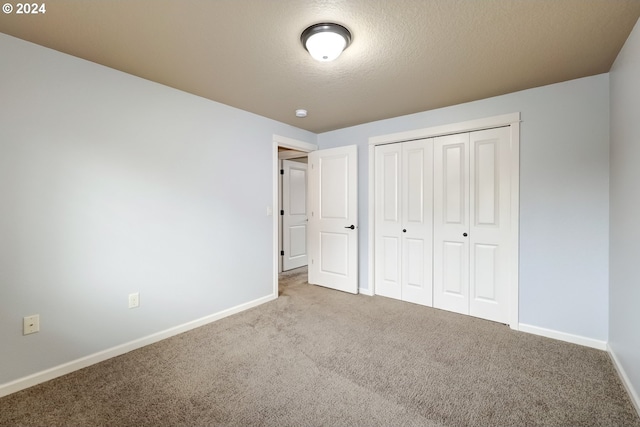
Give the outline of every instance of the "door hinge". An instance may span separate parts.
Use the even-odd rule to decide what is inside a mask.
[[[281,251],[280,254],[282,256],[284,256],[284,251]]]
[[[280,174],[283,175],[284,175],[284,169],[280,169]]]
[[[280,215],[284,215],[284,210],[280,210]]]

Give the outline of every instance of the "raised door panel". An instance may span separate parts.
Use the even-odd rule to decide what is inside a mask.
[[[348,217],[349,212],[348,197],[348,176],[349,170],[347,157],[342,155],[329,156],[322,157],[319,162],[320,204],[319,214],[321,220],[340,220],[344,222]]]
[[[472,299],[478,301],[483,301],[489,304],[497,304],[498,289],[496,285],[499,274],[498,262],[499,256],[499,247],[496,245],[482,244],[473,244],[472,258],[474,262],[474,268],[472,274],[474,281],[474,285],[472,288]]]
[[[400,298],[400,289],[399,285],[400,279],[400,267],[401,245],[399,238],[392,236],[387,236],[379,239],[379,246],[382,253],[380,264],[382,268],[378,276],[381,280],[377,294],[396,298]]]
[[[382,206],[382,219],[383,223],[397,225],[400,223],[400,207],[399,203],[400,191],[400,154],[396,147],[386,147],[392,150],[381,150],[381,169],[380,178],[381,178],[379,198]]]
[[[433,190],[433,138],[402,143],[402,196],[401,201],[403,239],[401,283],[402,281],[402,300],[429,306],[433,305],[432,266],[433,212],[432,208]]]
[[[343,278],[349,277],[349,266],[347,257],[343,256],[348,252],[349,242],[348,233],[344,232],[330,232],[324,231],[320,233],[320,252],[322,255],[320,258],[320,272],[324,274],[328,274]]]
[[[402,300],[425,305],[430,305],[431,297],[431,277],[427,276],[430,270],[430,268],[425,268],[425,253],[430,252],[426,246],[424,238],[411,238],[405,237],[403,240],[402,263],[403,267],[402,272]],[[430,267],[430,261],[428,266]]]
[[[468,195],[466,190],[467,176],[467,147],[466,143],[456,143],[442,145],[441,157],[442,177],[442,218],[443,224],[466,226],[467,222],[467,199]]]
[[[394,144],[375,147],[375,228],[376,232],[374,245],[375,249],[375,294],[398,299],[401,299],[401,224],[400,187],[401,149],[400,144]]]
[[[434,298],[433,303],[434,307],[466,314],[469,313],[469,166],[469,133],[434,138],[434,224],[433,239],[434,243],[433,262]]]
[[[294,164],[289,164],[288,170],[290,191],[288,192],[289,210],[291,215],[302,215],[306,216],[306,192],[307,180],[306,176],[307,172],[307,167],[306,163],[294,162],[290,162]]]
[[[466,245],[458,242],[443,241],[441,246],[442,254],[442,270],[443,282],[442,286],[443,292],[447,295],[455,296],[457,298],[465,298],[465,287],[464,279],[465,277],[464,270]]]
[[[472,207],[469,233],[471,246],[470,273],[470,315],[504,323],[508,323],[509,262],[510,226],[510,193],[509,152],[510,130],[506,127],[474,132],[470,133],[471,154],[471,187],[470,202]]]
[[[289,261],[291,261],[304,258],[304,263],[301,265],[306,265],[306,225],[302,225],[298,226],[293,226],[289,227],[289,253],[288,257]],[[297,268],[295,267],[289,267],[292,268]]]

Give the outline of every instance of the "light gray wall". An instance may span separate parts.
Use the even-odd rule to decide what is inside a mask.
[[[611,174],[610,193],[611,197],[610,256],[610,316],[609,345],[626,374],[631,385],[635,390],[636,400],[640,395],[640,275],[638,270],[640,262],[640,53],[640,20],[632,32],[616,60],[610,73],[611,109]]]
[[[315,143],[317,135],[0,34],[0,384],[272,294],[272,218],[266,216],[266,207],[272,204],[272,134]],[[23,316],[41,314],[41,333],[22,337]],[[127,310],[127,294],[140,291],[141,308]]]
[[[368,201],[368,137],[517,112],[521,112],[520,247],[520,323],[605,341],[608,333],[608,200],[609,88],[608,73],[441,109],[365,124],[318,135],[320,149],[353,144],[358,144],[359,166],[360,286],[366,288],[368,284]]]

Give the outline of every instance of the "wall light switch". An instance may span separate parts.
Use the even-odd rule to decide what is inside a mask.
[[[34,333],[39,332],[39,315],[32,315],[23,318],[23,335],[33,334]]]

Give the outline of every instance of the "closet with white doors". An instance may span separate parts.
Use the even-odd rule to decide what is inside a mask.
[[[497,128],[442,136],[414,141],[375,146],[375,293],[381,295],[508,324],[509,308],[510,251],[512,226],[511,222],[510,127]]]

